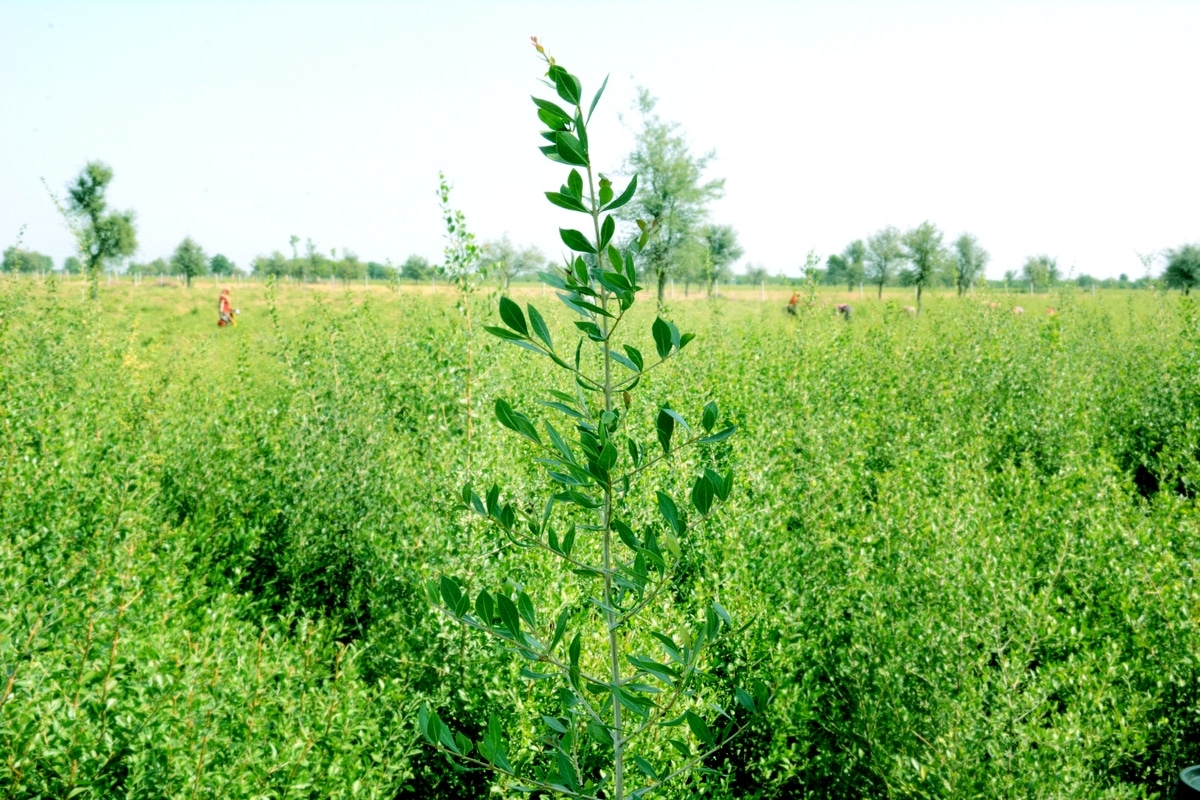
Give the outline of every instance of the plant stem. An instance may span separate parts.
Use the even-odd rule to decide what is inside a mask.
[[[623,800],[623,741],[621,705],[616,695],[617,687],[620,682],[620,653],[617,638],[616,616],[613,610],[614,602],[612,572],[612,531],[611,527],[612,505],[612,485],[611,478],[604,485],[604,502],[602,515],[605,613],[607,622],[610,669],[613,692],[614,796],[615,800]],[[601,319],[603,336],[604,386],[605,412],[612,412],[612,384],[608,317],[604,315]],[[602,271],[604,255],[601,245],[600,220],[600,205],[596,200],[593,174],[590,162],[587,169],[597,256],[597,268]],[[601,285],[600,299],[602,308],[607,311],[608,291]]]

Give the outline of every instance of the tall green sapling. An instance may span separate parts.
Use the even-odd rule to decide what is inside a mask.
[[[554,487],[543,505],[505,496],[496,484],[481,498],[468,483],[461,492],[465,509],[488,520],[508,546],[562,563],[565,586],[556,586],[559,607],[550,615],[538,610],[531,595],[511,580],[499,591],[480,590],[473,599],[464,582],[448,575],[427,585],[430,602],[458,623],[495,639],[529,663],[520,670],[530,698],[541,704],[536,741],[511,744],[501,720],[491,715],[478,742],[452,730],[427,706],[420,709],[417,722],[427,741],[462,767],[491,770],[514,790],[551,792],[577,798],[641,798],[669,781],[693,772],[740,734],[771,699],[762,682],[723,698],[706,667],[712,643],[735,632],[729,613],[715,600],[700,608],[687,607],[668,591],[689,538],[688,504],[657,490],[656,509],[638,509],[630,490],[685,448],[722,442],[735,434],[736,426],[718,428],[719,410],[713,401],[703,407],[699,432],[667,404],[658,409],[655,437],[660,453],[629,427],[634,392],[645,374],[677,356],[693,338],[659,316],[651,328],[657,359],[649,362],[635,346],[614,342],[638,291],[634,261],[655,229],[653,222],[638,221],[639,234],[624,250],[615,243],[616,223],[610,213],[629,201],[636,189],[636,175],[618,196],[607,177],[594,172],[586,126],[605,88],[599,88],[585,116],[581,83],[532,40],[548,68],[547,83],[567,105],[535,98],[538,117],[545,125],[543,154],[570,168],[565,186],[545,194],[551,203],[590,218],[590,233],[560,228],[561,239],[574,255],[563,268],[540,276],[579,317],[574,323],[581,333],[572,356],[559,351],[544,316],[530,303],[525,310],[506,296],[498,301],[503,327],[487,327],[489,333],[552,360],[571,380],[573,392],[550,388],[543,406],[566,416],[574,428],[565,435],[547,419],[542,426],[501,398],[494,405],[499,422],[522,437]],[[733,474],[705,467],[690,483],[690,506],[703,524],[731,494]]]

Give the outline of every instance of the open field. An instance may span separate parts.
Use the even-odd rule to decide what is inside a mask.
[[[683,456],[685,465],[732,468],[736,478],[729,504],[693,537],[672,589],[683,615],[716,599],[748,628],[726,648],[716,684],[758,674],[777,692],[765,718],[688,782],[654,797],[1127,798],[1161,795],[1181,767],[1200,758],[1200,313],[1193,299],[1160,292],[926,294],[920,318],[904,313],[910,291],[820,291],[795,319],[782,312],[791,290],[733,286],[714,302],[678,287],[665,315],[698,337],[674,367],[646,375],[629,415],[652,427],[659,404],[670,401],[689,419],[711,398],[740,426],[737,437]],[[234,285],[239,326],[218,330],[211,278],[193,288],[102,284],[99,304],[83,301],[83,286],[0,281],[0,795],[7,797],[491,797],[486,773],[458,772],[421,742],[415,710],[424,701],[460,728],[491,712],[514,730],[527,723],[534,690],[514,689],[519,662],[431,612],[421,582],[451,571],[490,587],[512,574],[547,609],[573,594],[575,579],[467,524],[456,500],[467,470],[466,331],[449,290],[292,286]],[[498,397],[541,419],[532,388],[555,375],[546,364],[475,329],[471,468],[481,486],[496,478],[517,492],[545,481],[490,411]],[[570,339],[570,313],[537,285],[516,285],[511,294],[542,309],[556,338]],[[646,294],[631,323],[650,344],[653,298]],[[472,300],[476,324],[495,324],[495,298]],[[664,471],[643,490],[685,491]],[[848,300],[855,310],[847,324],[831,308]]]

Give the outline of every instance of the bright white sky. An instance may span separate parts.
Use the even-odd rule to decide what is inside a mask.
[[[11,244],[26,223],[24,246],[63,259],[73,246],[39,180],[60,192],[88,159],[104,159],[115,169],[111,203],[137,212],[140,261],[168,255],[185,235],[245,266],[257,254],[288,250],[289,234],[313,238],[321,249],[349,247],[365,260],[401,262],[412,252],[439,262],[443,237],[435,193],[440,168],[456,185],[452,200],[481,240],[508,234],[555,257],[562,251],[555,228],[571,217],[548,206],[540,194],[562,183],[561,169],[537,153],[539,125],[530,99],[542,71],[527,38],[535,33],[591,93],[612,73],[591,129],[594,159],[614,170],[631,145],[632,101],[638,84],[658,95],[663,118],[680,122],[695,151],[717,150],[709,175],[727,179],[727,197],[712,207],[713,221],[735,225],[749,261],[795,275],[809,247],[826,256],[890,223],[905,228],[929,218],[951,238],[970,230],[991,253],[993,278],[1038,252],[1057,257],[1061,268],[1100,277],[1144,273],[1135,253],[1200,240],[1200,2],[677,2],[77,3],[0,1],[0,246]]]

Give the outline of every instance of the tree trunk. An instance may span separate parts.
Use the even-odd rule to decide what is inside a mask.
[[[656,267],[657,279],[657,302],[660,309],[664,303],[664,295],[666,279],[666,272],[664,268],[660,266]]]
[[[916,289],[916,304],[917,314],[920,315],[921,311],[921,303],[923,284],[918,282]]]
[[[882,289],[884,284],[882,280],[878,285],[878,299],[881,300],[882,298]]]

